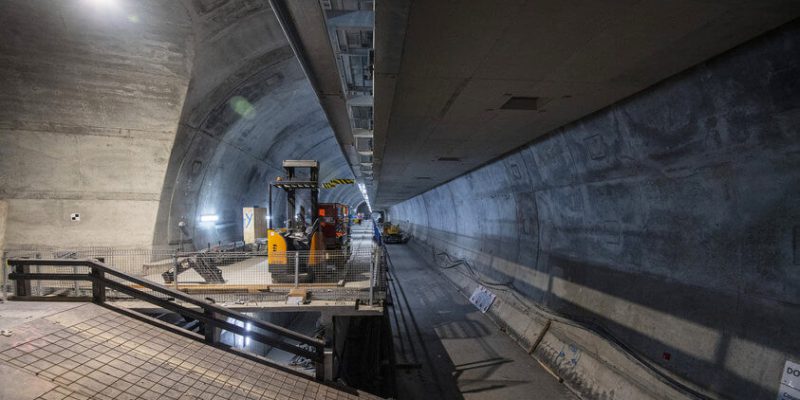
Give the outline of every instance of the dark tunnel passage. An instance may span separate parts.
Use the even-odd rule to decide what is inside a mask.
[[[800,105],[800,25],[795,23],[685,72],[623,102],[555,132],[488,165],[390,209],[390,220],[402,223],[428,251],[467,260],[483,280],[497,283],[524,296],[524,303],[507,296],[509,307],[501,316],[515,335],[525,338],[525,321],[532,303],[539,304],[613,335],[658,365],[730,398],[769,398],[773,387],[758,382],[768,369],[777,377],[784,357],[799,354],[797,329],[800,325],[800,271],[797,250],[800,195],[800,138],[797,112]],[[476,283],[457,275],[458,286],[468,288]]]

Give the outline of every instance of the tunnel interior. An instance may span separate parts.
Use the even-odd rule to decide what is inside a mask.
[[[800,322],[796,249],[800,177],[798,165],[798,58],[794,56],[800,32],[793,24],[663,82],[645,92],[559,130],[473,172],[390,208],[390,221],[405,225],[418,243],[456,259],[466,259],[478,271],[479,283],[491,282],[571,318],[586,323],[643,352],[660,365],[693,380],[702,380],[708,387],[735,398],[768,398],[772,388],[756,384],[733,359],[745,351],[757,371],[770,364],[780,367],[785,356],[798,353],[792,327]],[[512,319],[524,318],[526,306],[509,297]],[[524,325],[517,322],[517,335],[524,337]]]
[[[212,243],[236,241],[242,230],[240,208],[244,206],[267,207],[266,185],[283,174],[282,161],[289,159],[307,159],[320,161],[320,181],[353,178],[350,168],[338,149],[338,145],[319,103],[270,9],[243,3],[235,15],[236,19],[208,27],[202,26],[195,34],[195,64],[169,164],[167,168],[154,238],[154,245],[166,245],[179,239],[178,223],[182,220],[188,222],[192,242],[196,248]],[[351,186],[338,186],[321,192],[320,201],[345,203],[351,205],[361,200],[360,193]],[[287,219],[284,207],[276,207],[272,212],[273,222]],[[196,223],[201,215],[218,215],[220,219],[213,224]],[[277,192],[273,203],[282,205],[283,193]],[[228,14],[231,10],[221,10],[216,13]]]
[[[104,247],[197,250],[243,241],[242,207],[268,208],[267,187],[284,173],[283,160],[315,160],[320,162],[320,182],[353,181],[321,188],[319,202],[345,204],[368,221],[395,224],[411,241],[384,249],[399,260],[388,285],[399,292],[401,281],[418,289],[427,282],[403,274],[403,265],[430,265],[434,301],[451,289],[468,299],[477,289],[492,292],[493,305],[479,315],[492,323],[459,325],[452,334],[447,323],[420,312],[420,327],[432,326],[429,337],[414,323],[420,342],[436,341],[440,353],[450,352],[440,339],[484,338],[500,331],[568,388],[570,395],[588,399],[775,398],[788,364],[800,362],[800,26],[798,7],[776,1],[770,15],[786,10],[780,24],[752,22],[763,30],[678,72],[634,90],[619,81],[621,97],[539,135],[532,132],[548,124],[531,123],[514,132],[523,145],[502,139],[497,131],[525,119],[519,113],[554,115],[567,96],[513,97],[528,105],[490,118],[492,129],[483,129],[485,121],[449,121],[452,110],[484,107],[467,78],[440,77],[421,88],[403,81],[402,68],[384,72],[425,41],[408,21],[425,21],[423,6],[401,1],[383,9],[375,2],[376,21],[358,13],[357,23],[386,21],[411,32],[376,69],[374,98],[396,89],[430,94],[429,103],[375,109],[375,148],[362,164],[385,175],[366,175],[346,148],[330,105],[348,95],[321,88],[322,74],[310,64],[317,48],[298,45],[310,32],[293,32],[275,6],[286,2],[261,0],[99,1],[4,0],[0,12],[0,249],[11,250]],[[341,357],[362,357],[357,340],[379,342],[388,325],[342,318]],[[311,203],[302,201],[287,214],[285,193],[276,189],[268,216],[279,227]],[[438,304],[406,286],[410,300],[393,292],[392,301],[434,310]],[[378,158],[379,134],[422,125],[424,132],[383,138],[387,153]],[[486,156],[475,162],[459,152],[464,143],[485,143]],[[440,48],[435,57],[460,57],[477,49],[483,38],[474,37],[475,48]],[[461,130],[446,138],[435,138],[435,129],[457,122]],[[348,374],[372,378],[359,363],[347,361]],[[428,165],[413,167],[407,159],[427,151]],[[321,5],[315,1],[286,5],[286,12]],[[488,30],[503,30],[475,16],[469,21]],[[435,310],[444,315],[474,311],[466,302],[457,310]],[[515,91],[558,85],[544,80]],[[361,233],[368,248],[373,231],[365,225]],[[449,388],[463,398],[477,398],[456,386]],[[598,88],[582,95],[607,100]],[[416,72],[436,74],[439,64]],[[737,19],[723,12],[715,22]],[[332,40],[321,27],[327,50]],[[294,21],[313,33],[313,24]],[[361,328],[374,334],[366,339],[359,335]],[[288,312],[275,319],[293,320]],[[648,75],[638,69],[626,75]]]

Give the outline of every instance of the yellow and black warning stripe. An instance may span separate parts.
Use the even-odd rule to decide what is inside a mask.
[[[354,184],[356,180],[352,179],[333,179],[329,181],[322,184],[323,188],[328,189],[334,188],[338,185],[349,184]]]

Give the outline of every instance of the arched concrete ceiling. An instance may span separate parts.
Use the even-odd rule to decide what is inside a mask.
[[[293,54],[272,12],[265,1],[226,1],[207,6],[203,1],[187,4],[192,15],[195,40],[195,57],[190,86],[165,180],[154,241],[157,246],[179,241],[178,223],[185,220],[188,234],[197,248],[208,244],[241,239],[241,208],[245,206],[267,206],[267,183],[283,173],[281,164],[284,159],[311,159],[320,161],[320,179],[352,178],[352,174],[314,93]],[[345,185],[328,190],[321,189],[320,201],[345,203],[353,207],[362,200],[357,187]],[[283,221],[283,198],[275,195],[273,217],[277,221]],[[220,219],[214,223],[199,223],[199,216],[216,213]]]
[[[376,2],[375,105],[374,175],[377,187],[369,191],[375,208],[382,208],[408,199],[473,170],[559,127],[600,110],[645,89],[666,78],[800,16],[800,2],[771,0],[729,2],[692,0],[653,1],[587,1],[566,3],[558,0],[480,1],[449,2],[397,0]]]

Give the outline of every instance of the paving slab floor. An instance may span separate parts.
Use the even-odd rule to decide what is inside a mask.
[[[306,377],[258,363],[93,304],[8,302],[0,305],[0,315],[15,316],[3,320],[3,329],[11,330],[11,336],[0,336],[0,400],[67,399],[319,399],[378,399],[371,395],[349,389],[324,385]]]
[[[577,399],[568,389],[547,372],[517,344],[487,317],[478,310],[441,275],[437,271],[437,266],[407,245],[398,244],[386,246],[392,261],[391,284],[393,303],[388,310],[392,325],[396,358],[396,383],[399,399],[531,399],[538,400]]]

